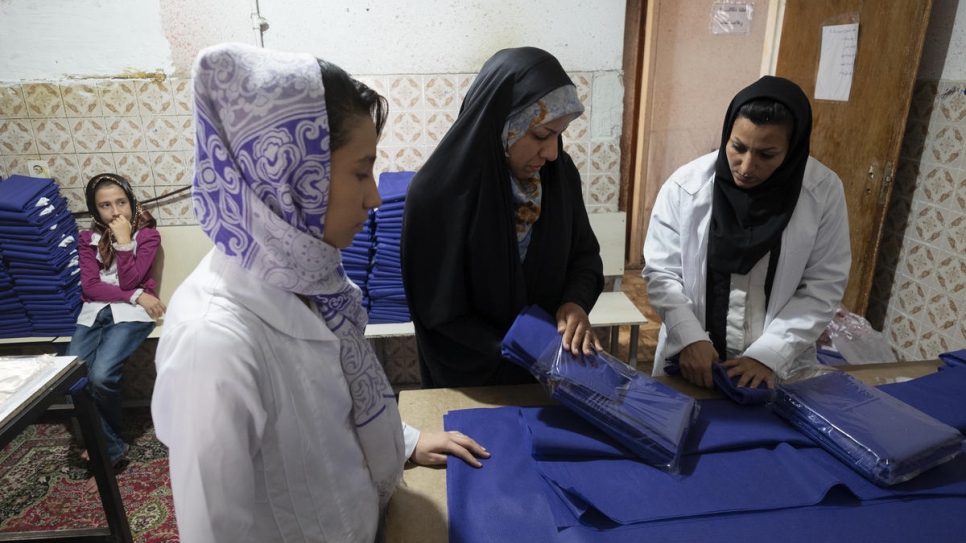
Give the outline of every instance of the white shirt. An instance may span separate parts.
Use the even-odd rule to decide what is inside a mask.
[[[809,157],[799,198],[789,223],[783,233],[773,286],[765,313],[762,334],[745,349],[743,355],[760,361],[783,378],[796,366],[817,362],[814,343],[836,311],[846,288],[851,259],[848,217],[842,183],[836,174],[813,158]],[[663,361],[693,342],[710,339],[704,328],[706,308],[707,250],[713,191],[716,150],[680,168],[663,184],[656,200],[643,249],[645,264],[643,274],[648,284],[648,299],[663,321],[655,356],[654,375],[664,374]]]
[[[158,438],[169,447],[172,489],[181,541],[191,542],[372,541],[377,531],[379,500],[349,416],[352,402],[340,361],[340,344],[321,319],[294,294],[263,283],[215,248],[175,292],[167,311],[165,329],[157,351],[157,377],[152,402],[152,413]],[[408,458],[419,434],[411,429],[405,432]]]

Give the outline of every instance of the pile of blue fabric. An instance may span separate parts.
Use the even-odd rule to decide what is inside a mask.
[[[370,307],[367,284],[368,276],[371,270],[371,264],[375,248],[372,226],[375,211],[370,211],[369,218],[364,224],[362,230],[354,237],[350,246],[342,250],[343,266],[348,277],[362,290],[363,296],[362,304],[368,311]]]
[[[631,368],[606,353],[584,354],[575,355],[562,348],[562,338],[549,314],[537,306],[530,306],[520,314],[504,338],[502,346],[503,355],[531,372],[545,387],[552,397],[604,432],[645,462],[670,473],[677,473],[685,440],[691,425],[698,415],[698,407],[695,400]]]
[[[15,175],[0,183],[0,254],[7,277],[0,273],[0,286],[9,281],[22,309],[17,309],[11,297],[0,298],[4,325],[0,327],[0,334],[9,337],[28,335],[39,336],[73,335],[76,323],[76,317],[82,305],[79,266],[77,247],[78,232],[76,223],[54,179],[33,178]],[[25,334],[21,311],[25,312],[29,321],[29,333]],[[11,293],[10,289],[3,287],[1,291]],[[8,324],[7,315],[13,318]]]
[[[961,453],[966,442],[958,430],[933,418],[903,402],[860,381],[851,375],[836,370],[823,375],[778,386],[773,410],[831,454],[876,484],[886,486],[907,481],[926,470],[948,461]]]
[[[400,243],[405,196],[410,182],[416,172],[385,172],[380,175],[379,191],[383,204],[375,211],[373,219],[373,240],[374,248],[370,273],[367,279],[367,289],[370,302],[369,315],[369,323],[389,323],[406,322],[411,320],[405,296],[401,274]]]
[[[766,404],[774,399],[774,391],[768,388],[767,383],[761,382],[758,387],[738,386],[739,376],[729,377],[728,370],[717,363],[712,363],[712,375],[715,386],[718,390],[731,400],[739,404]],[[667,360],[665,367],[665,374],[679,376],[681,372],[679,364],[679,355],[675,355]]]

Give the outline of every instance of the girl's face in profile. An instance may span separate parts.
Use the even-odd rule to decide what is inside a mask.
[[[790,137],[789,129],[781,125],[757,125],[745,117],[738,117],[735,122],[726,149],[726,154],[735,183],[740,189],[751,189],[766,182],[787,156]]]
[[[102,223],[108,225],[117,217],[123,217],[126,221],[130,222],[132,217],[132,212],[130,203],[124,190],[118,185],[111,183],[104,183],[95,190],[95,205]]]
[[[368,211],[382,204],[374,178],[373,168],[376,157],[377,134],[373,120],[367,116],[356,116],[350,129],[348,141],[341,147],[332,153],[329,195],[324,224],[323,241],[339,249],[344,249],[351,244],[354,236],[362,230],[364,224],[368,219]]]

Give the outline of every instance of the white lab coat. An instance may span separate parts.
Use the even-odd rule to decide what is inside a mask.
[[[350,416],[352,401],[340,360],[340,344],[321,319],[294,294],[265,284],[215,248],[177,290],[170,303],[156,357],[157,377],[152,402],[152,413],[158,438],[169,447],[171,481],[180,537],[183,542],[231,542],[373,541],[378,527],[379,497],[371,479]],[[406,434],[408,458],[419,434],[409,430]]]
[[[762,362],[782,378],[801,364],[817,363],[814,343],[833,316],[846,288],[851,259],[847,209],[841,181],[835,173],[813,158],[809,157],[799,199],[790,221],[784,231],[771,295],[766,311],[763,334],[745,350],[744,355]],[[663,375],[665,358],[676,354],[692,342],[710,339],[705,329],[708,234],[712,209],[715,151],[679,168],[663,185],[656,200],[643,249],[645,264],[643,275],[648,285],[648,300],[663,320],[655,356],[654,375]]]

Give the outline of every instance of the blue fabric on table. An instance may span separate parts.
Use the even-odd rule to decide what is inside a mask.
[[[962,451],[965,439],[959,431],[894,398],[863,383],[856,378],[843,372],[835,371],[797,382],[779,385],[773,407],[774,411],[843,462],[877,484],[889,485],[908,480],[923,471],[949,460]]]
[[[909,405],[914,406],[927,415],[966,434],[966,410],[960,397],[966,393],[966,365],[953,367],[906,382],[880,385],[878,389]]]
[[[0,210],[18,212],[34,207],[40,198],[53,196],[59,194],[58,187],[53,179],[28,177],[19,175],[13,175],[0,182]]]
[[[717,363],[712,363],[712,378],[717,389],[730,399],[739,404],[764,404],[770,402],[774,397],[774,390],[768,388],[767,383],[761,382],[757,388],[736,386],[741,377],[728,377],[726,368]],[[665,371],[668,375],[681,376],[679,364],[679,354],[667,359],[665,366]]]
[[[966,500],[958,497],[925,497],[914,500],[881,499],[863,503],[841,487],[832,488],[820,505],[766,511],[742,512],[642,523],[625,526],[609,525],[602,519],[589,525],[577,523],[569,528],[557,529],[553,515],[554,507],[566,509],[536,469],[522,420],[516,408],[453,410],[444,417],[445,430],[458,430],[471,435],[492,453],[482,469],[473,468],[452,456],[447,465],[447,493],[450,541],[454,543],[559,541],[566,542],[589,541],[606,543],[652,541],[705,542],[744,542],[763,534],[780,534],[781,540],[793,543],[823,541],[958,541],[966,530]],[[752,492],[757,477],[753,477],[735,491]],[[605,486],[622,474],[615,472],[599,484]],[[726,492],[733,489],[714,488],[708,492]]]
[[[646,462],[673,473],[677,471],[683,444],[692,423],[697,416],[697,404],[693,399],[631,368],[606,353],[574,355],[562,348],[562,339],[551,316],[535,305],[521,312],[503,340],[503,355],[531,372],[544,386],[552,397],[602,430]],[[530,351],[521,356],[517,349],[537,336],[543,341],[529,345]]]
[[[966,366],[966,349],[962,349],[960,350],[947,352],[939,354],[938,358],[948,366]]]

